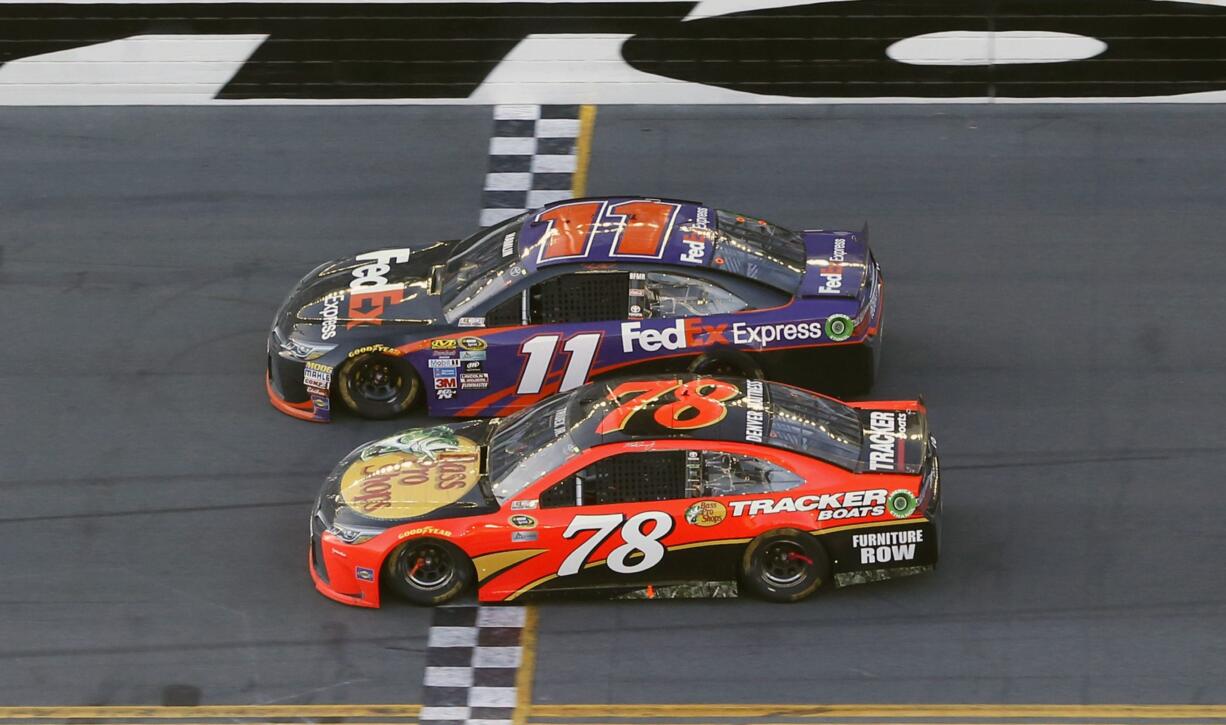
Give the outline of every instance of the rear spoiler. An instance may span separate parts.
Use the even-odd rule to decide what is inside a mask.
[[[822,297],[854,299],[858,298],[867,271],[868,251],[868,229],[867,224],[861,232],[814,230],[807,230],[802,233],[806,257],[806,268],[798,292],[801,297]]]

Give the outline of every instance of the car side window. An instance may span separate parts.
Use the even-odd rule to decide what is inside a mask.
[[[667,272],[647,272],[642,282],[643,288],[642,296],[645,316],[652,318],[672,318],[726,314],[747,309],[751,306],[738,296],[710,281],[686,275]]]
[[[530,324],[572,323],[593,322],[626,319],[628,314],[629,282],[630,273],[617,271],[588,271],[560,275],[534,285],[529,292],[529,320]]]
[[[621,453],[598,461],[552,486],[540,495],[540,504],[542,508],[664,501],[699,496],[698,470],[688,463],[687,451],[651,451]]]
[[[704,496],[729,496],[747,494],[772,493],[784,491],[800,486],[804,481],[801,476],[790,470],[766,460],[743,454],[707,450],[694,453],[701,457],[702,489]]]

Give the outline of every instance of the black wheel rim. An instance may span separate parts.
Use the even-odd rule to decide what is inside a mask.
[[[407,550],[400,560],[401,574],[405,581],[418,589],[430,591],[444,588],[450,584],[455,575],[455,567],[451,555],[442,547],[432,544],[425,544]]]
[[[399,397],[404,381],[402,376],[387,362],[379,359],[372,359],[358,362],[350,372],[348,382],[351,391],[367,401],[385,403],[394,401]]]
[[[762,553],[762,575],[767,582],[778,587],[787,587],[792,586],[803,580],[807,575],[809,567],[813,566],[813,561],[800,544],[792,541],[777,541],[767,545]]]

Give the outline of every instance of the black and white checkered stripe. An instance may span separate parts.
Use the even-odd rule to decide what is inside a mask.
[[[482,201],[481,226],[488,226],[527,210],[570,197],[576,165],[576,148],[581,126],[580,105],[500,105],[494,107],[494,133],[490,142],[489,171],[486,176]]]
[[[522,656],[521,640],[527,612],[523,606],[483,607],[471,605],[442,606],[435,611],[427,646],[422,708],[419,717],[421,724],[465,723],[471,725],[510,725],[513,720],[517,696],[516,679]]]

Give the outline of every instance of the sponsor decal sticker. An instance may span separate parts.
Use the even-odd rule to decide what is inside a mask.
[[[434,358],[428,360],[428,367],[434,369],[439,369],[458,368],[460,365],[460,360],[456,358]]]
[[[505,258],[513,255],[514,254],[517,232],[512,231],[506,234],[503,238],[501,248],[501,256]]]
[[[411,431],[410,433],[430,433],[428,436],[417,436],[405,446],[412,452],[398,450],[357,459],[342,473],[339,494],[342,501],[364,515],[384,520],[401,519],[422,516],[459,500],[475,486],[479,478],[480,446],[470,439],[452,434],[448,440],[440,440],[428,431]]]
[[[834,240],[833,251],[829,259],[830,263],[825,265],[818,273],[823,278],[824,282],[817,290],[818,294],[841,294],[843,279],[843,263],[846,257],[846,238],[839,237]]]
[[[489,384],[489,375],[486,373],[464,373],[460,375],[459,384],[460,389],[471,390],[483,390],[488,388]]]
[[[842,314],[834,314],[827,318],[825,322],[825,330],[828,337],[833,341],[840,342],[850,338],[854,330],[854,322],[849,316]]]
[[[512,532],[511,539],[512,543],[525,543],[537,541],[539,536],[538,532],[534,531],[517,530]]]
[[[487,354],[485,350],[462,350],[459,354],[459,359],[467,361],[470,360],[486,360]]]
[[[903,489],[892,491],[887,500],[887,508],[890,514],[896,518],[906,518],[912,515],[915,511],[917,507],[917,502],[916,498],[909,490]]]
[[[378,353],[396,357],[402,356],[403,352],[398,349],[382,344],[373,344],[356,348],[349,353],[347,357],[351,358],[368,353]]]
[[[433,369],[434,379],[434,388],[437,390],[454,390],[458,388],[458,380],[455,369],[448,370],[437,368]]]
[[[869,445],[869,471],[894,471],[901,468],[901,461],[906,430],[906,412],[871,411],[870,413],[868,437]]]
[[[448,338],[446,339],[436,339],[431,341],[430,346],[431,350],[454,350],[458,348],[457,341],[453,338]]]
[[[435,391],[436,397],[440,400],[449,400],[453,398],[455,394],[455,391],[451,389],[436,389]]]
[[[538,500],[516,500],[511,502],[511,510],[535,510],[538,506]]]
[[[701,527],[711,527],[722,523],[728,514],[725,505],[717,501],[707,500],[696,502],[686,509],[685,520],[690,524]]]
[[[414,536],[437,536],[447,538],[454,536],[451,531],[446,530],[431,526],[426,526],[422,527],[417,527],[400,533],[398,538],[402,539]]]
[[[531,516],[524,514],[516,514],[511,516],[508,520],[513,527],[521,529],[535,529],[537,526],[537,521]]]
[[[764,385],[761,380],[750,379],[746,381],[744,399],[746,410],[746,424],[745,437],[747,441],[760,443],[764,441],[765,429]]]
[[[411,250],[406,248],[375,251],[355,256],[356,261],[370,263],[356,267],[352,273],[353,278],[349,286],[349,302],[348,313],[350,320],[346,325],[347,329],[364,324],[380,325],[385,305],[400,303],[404,297],[404,285],[399,283],[391,283],[386,276],[390,272],[392,263],[406,263],[409,259]]]
[[[358,580],[370,582],[374,581],[374,569],[363,567],[355,567],[355,575]]]
[[[765,347],[779,341],[788,342],[818,340],[822,338],[822,325],[819,321],[795,323],[783,323],[755,325],[739,322],[733,324],[731,329],[732,335],[732,342],[737,345],[744,345]]]
[[[327,340],[335,336],[336,328],[340,302],[344,299],[344,293],[340,291],[332,291],[323,298],[323,306],[321,314],[323,321],[321,327],[321,339]]]
[[[817,520],[835,520],[883,515],[886,511],[887,491],[883,489],[866,490],[825,494],[813,494],[777,499],[754,499],[733,501],[729,504],[732,517],[766,515],[793,512],[818,512]]]
[[[860,564],[880,564],[893,562],[914,560],[917,545],[924,542],[922,530],[904,530],[852,535],[852,546],[859,551]]]
[[[465,336],[458,339],[458,345],[461,350],[472,351],[478,351],[485,350],[488,346],[486,341],[482,338],[474,336]]]
[[[315,388],[327,390],[330,386],[333,367],[314,362],[306,362],[304,369],[304,385],[310,388]]]
[[[485,327],[485,317],[460,317],[456,325],[463,328]]]

